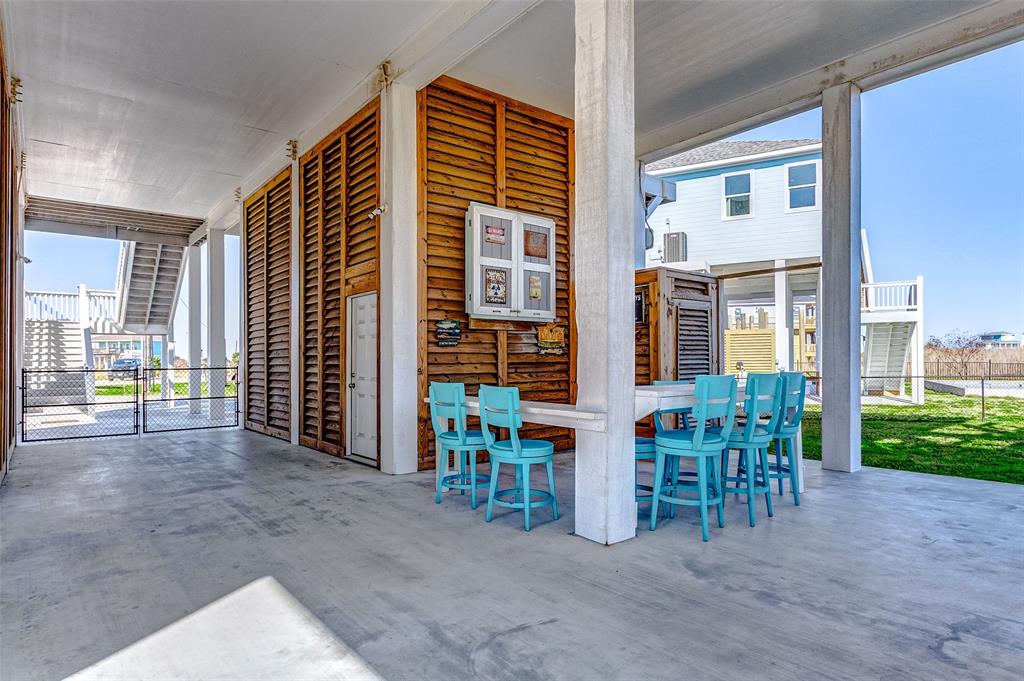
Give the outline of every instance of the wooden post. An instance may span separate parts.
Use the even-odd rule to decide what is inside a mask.
[[[853,472],[861,468],[860,321],[861,249],[860,232],[860,91],[855,84],[845,83],[825,89],[822,96],[823,184],[823,250],[821,323],[818,330],[822,352],[822,464],[825,469]]]

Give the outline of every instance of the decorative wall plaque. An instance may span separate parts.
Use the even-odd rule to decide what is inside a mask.
[[[457,320],[446,319],[435,322],[435,336],[438,347],[453,347],[458,345],[461,338],[461,323]]]
[[[489,304],[502,305],[508,305],[508,299],[507,274],[505,270],[488,268],[485,271],[485,302]]]
[[[554,354],[559,355],[564,354],[566,339],[566,330],[564,326],[557,325],[553,322],[548,323],[537,327],[537,332],[538,344],[540,347],[540,354]]]

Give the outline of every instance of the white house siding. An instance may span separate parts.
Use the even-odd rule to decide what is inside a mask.
[[[821,257],[821,218],[819,186],[819,207],[812,211],[785,213],[785,166],[753,169],[753,218],[722,220],[722,175],[678,181],[676,202],[659,206],[648,221],[655,234],[654,247],[647,252],[647,265],[663,264],[659,258],[665,232],[684,231],[687,235],[689,261],[717,265],[786,259]]]

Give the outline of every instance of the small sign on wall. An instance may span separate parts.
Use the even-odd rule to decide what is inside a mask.
[[[458,346],[461,339],[461,323],[457,320],[446,319],[435,322],[434,327],[435,338],[436,342],[439,347],[451,347]]]
[[[635,291],[635,324],[646,324],[648,320],[647,289],[645,287]]]

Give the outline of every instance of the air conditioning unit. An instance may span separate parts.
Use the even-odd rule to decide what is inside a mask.
[[[687,260],[687,237],[686,232],[666,232],[663,237],[663,263],[683,262]]]

